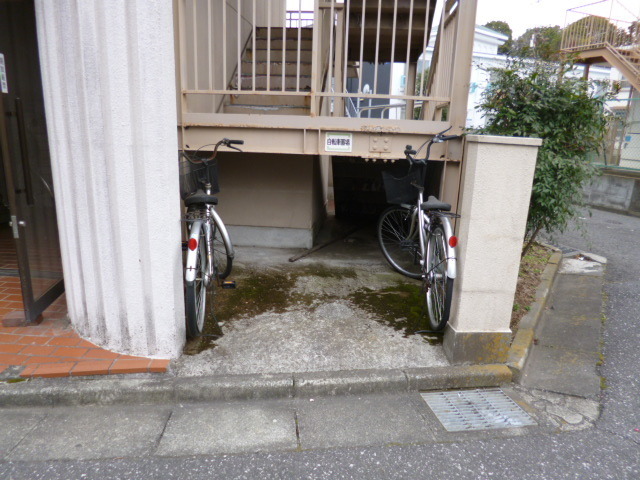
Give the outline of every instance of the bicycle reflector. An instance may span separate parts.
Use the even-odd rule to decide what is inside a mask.
[[[451,236],[449,239],[449,243],[450,247],[454,248],[457,246],[458,240],[456,236]]]
[[[193,251],[197,248],[198,244],[198,243],[197,239],[193,238],[191,238],[188,243],[188,248]]]

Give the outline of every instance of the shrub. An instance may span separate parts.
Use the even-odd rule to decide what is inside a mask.
[[[597,173],[596,167],[587,161],[587,154],[601,149],[606,129],[607,119],[603,106],[609,94],[602,94],[603,85],[567,75],[571,66],[514,60],[504,68],[491,68],[491,83],[484,93],[482,102],[478,107],[487,119],[486,126],[481,129],[480,133],[509,136],[542,138],[543,142],[538,154],[527,224],[526,237],[528,241],[524,254],[539,232],[543,229],[550,233],[564,231],[570,219],[574,218],[583,204],[582,185]]]

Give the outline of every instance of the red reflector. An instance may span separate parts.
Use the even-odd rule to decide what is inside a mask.
[[[193,251],[197,248],[198,244],[198,242],[195,238],[191,238],[188,243],[188,248]]]
[[[450,247],[454,248],[457,246],[458,240],[456,236],[451,236],[449,239],[449,243]]]

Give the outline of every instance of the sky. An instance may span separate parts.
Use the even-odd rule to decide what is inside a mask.
[[[514,38],[520,36],[529,28],[540,26],[552,26],[557,25],[563,28],[567,19],[571,22],[581,17],[576,13],[567,14],[567,10],[596,2],[598,0],[478,0],[478,5],[476,22],[479,26],[493,20],[499,20],[506,21],[512,29]],[[618,10],[611,11],[611,0],[607,0],[584,9],[587,13],[601,15],[607,17],[613,12],[613,18],[628,20],[633,17],[640,18],[640,0],[616,0],[614,4]],[[287,0],[287,8],[297,8],[300,4],[303,10],[313,8],[313,0]],[[367,2],[377,2],[377,0],[367,0]],[[345,0],[336,0],[340,3]],[[440,5],[442,0],[437,0]]]
[[[597,0],[478,0],[477,18],[475,22],[479,25],[483,25],[492,20],[504,20],[512,27],[514,39],[518,37],[528,29],[538,26],[552,26],[557,25],[564,28],[566,19],[571,22],[579,18],[578,13],[571,13],[567,14],[567,10],[576,8],[591,3]],[[624,0],[615,3],[615,11],[611,11],[612,5],[610,1],[580,9],[591,14],[597,14],[607,17],[612,13],[614,18],[618,18],[622,20],[627,20],[631,18],[631,13],[639,14],[638,0]],[[628,9],[636,11],[630,12],[620,5],[625,4]]]

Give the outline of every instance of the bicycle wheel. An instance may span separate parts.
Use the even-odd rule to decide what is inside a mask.
[[[185,309],[187,338],[192,339],[198,336],[203,331],[206,309],[206,298],[207,290],[205,284],[206,271],[207,267],[206,247],[205,243],[206,239],[204,228],[202,228],[200,232],[198,243],[198,253],[196,257],[195,272],[195,278],[193,282],[189,282],[185,284]]]
[[[213,257],[217,278],[224,279],[229,275],[232,269],[233,256],[231,246],[228,242],[228,236],[222,235],[220,226],[215,216],[211,225],[213,233],[211,237],[213,241],[211,249],[213,253]]]
[[[415,228],[411,238],[407,238],[411,231],[412,219],[411,210],[402,207],[394,206],[386,209],[379,218],[377,230],[378,239],[383,255],[390,265],[397,271],[402,274],[415,279],[421,279],[420,251],[418,241],[418,236],[417,227]]]
[[[447,277],[447,262],[446,239],[442,226],[436,224],[427,235],[425,273],[423,277],[425,298],[427,306],[430,328],[435,331],[442,330],[449,319],[454,279]]]

